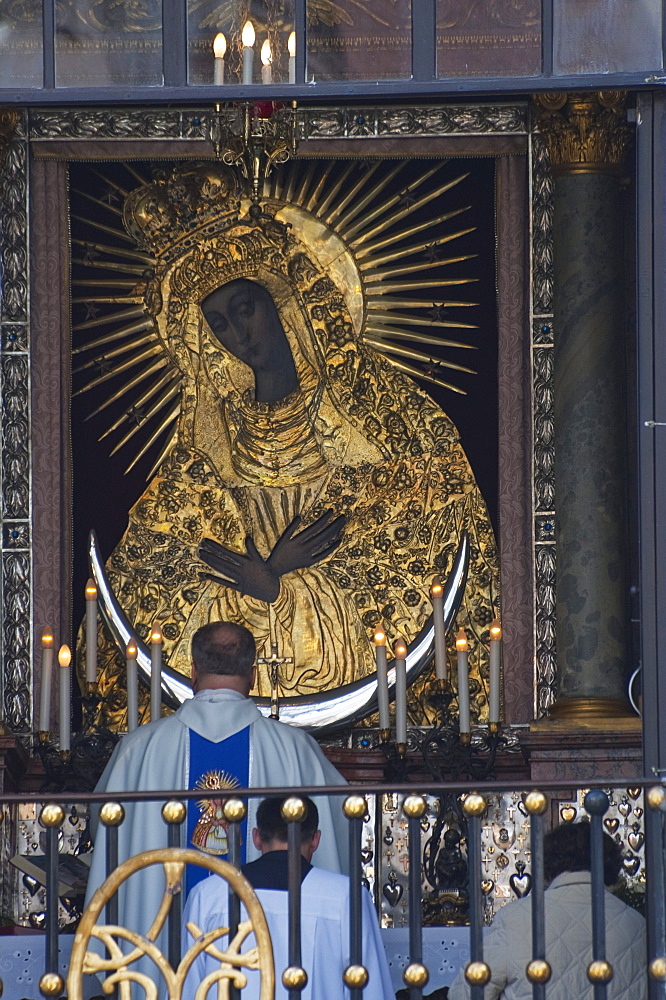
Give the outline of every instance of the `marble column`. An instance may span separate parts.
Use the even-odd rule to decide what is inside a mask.
[[[626,351],[623,262],[623,235],[620,183],[627,142],[627,130],[621,96],[611,92],[596,94],[550,94],[539,96],[539,126],[547,141],[553,173],[554,195],[553,245],[554,261],[554,379],[555,495],[557,551],[557,699],[550,712],[550,717],[590,722],[631,714],[626,696],[628,623],[626,553],[627,521],[626,480]]]

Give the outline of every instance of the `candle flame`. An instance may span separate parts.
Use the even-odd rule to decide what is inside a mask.
[[[499,641],[502,637],[502,631],[501,624],[497,618],[491,623],[490,630],[490,639],[495,641]]]
[[[163,638],[161,630],[158,626],[154,626],[151,631],[151,644],[161,644]]]
[[[225,55],[227,47],[226,37],[225,37],[224,33],[220,32],[215,37],[213,41],[213,47],[214,57],[222,59]]]
[[[41,641],[44,648],[49,648],[53,647],[54,643],[54,638],[51,630],[49,627],[45,627],[42,633]]]
[[[85,590],[85,597],[86,601],[92,601],[97,599],[97,589],[94,581],[91,577],[87,582]]]
[[[254,46],[255,40],[255,30],[252,23],[249,19],[245,24],[242,30],[242,43],[244,47],[250,47]]]
[[[293,30],[289,35],[287,44],[289,56],[292,58],[294,58],[296,54],[296,34]]]
[[[374,641],[377,646],[384,646],[386,643],[386,637],[385,633],[378,629],[374,636]]]
[[[430,591],[432,597],[439,597],[443,592],[443,587],[438,576],[433,579]]]
[[[135,640],[131,639],[126,648],[126,659],[132,660],[137,658],[138,654],[138,648],[136,644]]]
[[[456,650],[460,652],[468,651],[468,642],[466,630],[462,628],[456,633]]]
[[[263,66],[269,66],[272,62],[272,53],[270,43],[267,37],[264,41],[261,48],[261,61]]]
[[[405,641],[401,639],[396,641],[394,648],[394,655],[396,659],[404,659],[407,654],[407,647]]]
[[[69,647],[64,643],[60,648],[58,654],[58,660],[60,667],[65,668],[69,668],[71,661],[71,652]]]

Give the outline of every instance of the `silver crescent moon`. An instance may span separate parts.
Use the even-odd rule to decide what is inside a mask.
[[[320,736],[353,723],[377,709],[377,674],[373,673],[354,682],[320,694],[287,698],[280,701],[280,720]],[[89,554],[91,573],[97,587],[99,607],[104,621],[118,647],[124,651],[130,639],[135,639],[138,647],[137,665],[140,677],[149,686],[151,675],[151,657],[147,646],[137,638],[107,579],[95,531],[90,531]],[[454,621],[464,594],[469,562],[469,535],[463,531],[443,596],[445,630],[449,630]],[[432,615],[408,649],[406,664],[408,686],[412,684],[432,659],[434,648],[434,630]],[[176,709],[193,695],[188,678],[164,664],[162,668],[162,699],[169,707]],[[264,716],[270,715],[270,699],[255,697],[255,703]],[[389,696],[395,687],[395,668],[388,669]]]

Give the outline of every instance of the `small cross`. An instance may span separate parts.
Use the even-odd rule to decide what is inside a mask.
[[[407,854],[400,857],[399,860],[402,863],[404,872],[407,873],[409,866],[409,857]]]
[[[278,678],[279,674],[278,669],[281,665],[294,662],[293,657],[278,657],[278,651],[277,644],[271,643],[271,657],[258,657],[256,661],[257,665],[265,665],[269,667],[269,674],[271,689],[271,710],[270,717],[274,719],[279,719],[278,686]]]
[[[485,855],[482,860],[485,867],[487,873],[489,865],[491,864],[493,859],[489,856]]]

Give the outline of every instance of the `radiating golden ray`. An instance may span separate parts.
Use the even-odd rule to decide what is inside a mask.
[[[443,327],[448,328],[478,329],[478,325],[457,321],[453,321],[438,319],[427,319],[416,315],[394,314],[382,311],[386,304],[381,300],[369,310],[369,316],[374,320],[383,320],[392,324],[403,323],[413,326]]]
[[[297,168],[290,172],[289,172],[286,189],[284,193],[284,200],[288,203],[292,203],[301,169],[301,163],[299,163]]]
[[[461,395],[467,395],[466,391],[418,367],[399,360],[396,357],[389,360],[399,370],[407,374],[440,386]]]
[[[362,259],[372,254],[374,250],[390,245],[396,240],[409,237],[425,229],[442,220],[431,220],[425,222],[417,223],[398,234],[393,234],[371,244],[364,248],[351,244],[358,259]],[[477,227],[473,226],[438,238],[438,245],[450,242],[476,230]]]
[[[131,333],[141,332],[151,328],[151,332],[147,335],[138,339],[134,339],[121,345],[99,357],[92,359],[73,369],[76,373],[84,371],[97,366],[103,360],[107,362],[112,358],[117,357],[141,345],[153,341],[158,344],[157,339],[152,331],[151,326],[146,320],[141,324],[136,324],[124,328],[123,334],[128,335]],[[122,336],[120,331],[116,331],[116,340]]]
[[[72,351],[72,355],[78,355],[114,342],[119,339],[119,334],[117,330],[114,331]],[[139,342],[133,340],[130,346],[135,346]],[[149,329],[149,324],[142,328]],[[157,336],[153,335],[153,339],[157,340]],[[151,338],[143,338],[143,342]],[[82,368],[76,370],[85,370]]]
[[[109,324],[111,318],[107,315],[72,325],[72,331],[77,332]],[[145,306],[142,305],[131,308],[122,310],[112,315],[113,322],[137,316],[145,315]],[[85,348],[78,348],[72,353],[77,353],[84,349],[90,349],[95,345],[91,344],[87,344]]]
[[[75,396],[80,395],[103,383],[134,366],[144,360],[162,353],[161,347],[158,344],[121,364],[114,367],[112,371],[101,375],[74,393]],[[165,366],[169,363],[166,358],[162,358],[161,364]],[[105,359],[105,357],[99,359],[102,363]]]
[[[352,161],[342,170],[337,180],[333,184],[327,195],[317,209],[317,216],[328,225],[328,218],[326,214],[332,204],[333,204],[349,178],[356,168],[356,164]]]
[[[362,209],[355,206],[345,217],[339,220],[337,227],[342,235],[350,241],[354,233],[368,225],[391,209],[393,205],[399,203],[404,196],[406,188],[401,191],[396,191],[389,197],[385,199],[373,210],[364,215],[354,227],[349,225]],[[404,164],[400,164],[399,167],[388,173],[381,183],[375,186],[368,194],[373,198],[377,196],[397,174]],[[441,168],[438,164],[407,188],[411,191],[418,187]],[[369,199],[365,198],[365,204],[368,204]]]
[[[411,273],[415,271],[428,270],[442,266],[453,264],[476,258],[478,254],[470,254],[441,260],[420,261],[410,264],[382,269],[378,268],[371,270],[365,270],[361,269],[365,279],[369,281],[375,278],[382,278],[390,276],[397,276],[401,274]]]
[[[317,160],[310,160],[308,164],[299,188],[293,200],[300,205],[304,205],[312,181],[317,164]]]
[[[139,185],[143,185],[147,183],[148,177],[139,173],[134,167],[131,163],[127,162],[124,165],[128,172],[138,181]]]
[[[111,405],[159,370],[167,366],[169,378],[177,378],[174,367],[169,363],[168,359],[161,357],[155,362],[147,367],[136,375],[109,397],[98,407],[84,418],[87,421]]]
[[[438,236],[434,239],[430,238],[406,247],[401,247],[391,252],[380,254],[372,251],[367,248],[359,248],[357,255],[360,262],[358,267],[362,272],[367,269],[378,268],[397,259],[401,259],[426,250],[430,247],[438,247],[444,242],[442,236]],[[472,206],[465,207],[452,211],[428,221],[425,225],[430,226],[442,223],[469,210]],[[448,260],[443,260],[439,263],[448,263]],[[457,257],[450,260],[455,261]]]
[[[470,175],[465,173],[454,180],[444,184],[422,196],[411,205],[407,205],[397,213],[392,213],[368,231],[359,232],[365,228],[362,222],[350,230],[343,231],[341,235],[348,241],[353,241],[354,245],[360,246],[378,234],[393,226],[402,219],[411,214],[452,188]]]
[[[315,210],[321,197],[322,190],[328,182],[330,175],[330,166],[322,170],[320,178],[314,188],[312,193],[308,199],[307,203],[303,206],[305,210],[314,213]]]
[[[455,286],[477,282],[479,278],[439,279],[436,278],[431,280],[421,280],[417,279],[410,281],[388,281],[377,284],[367,285],[365,290],[368,297],[374,297],[399,291],[418,290],[426,289],[431,291],[433,287],[442,286]]]
[[[179,392],[179,380],[173,371],[168,371],[136,399],[133,405],[138,408],[147,403],[166,386],[172,386],[175,393]],[[100,442],[109,435],[128,419],[127,414],[123,413],[116,420],[113,424],[106,429],[98,439]]]
[[[148,408],[141,423],[136,423],[115,446],[109,454],[112,456],[117,453],[134,435],[161,410],[179,394],[180,388],[177,384],[165,393]],[[133,407],[138,408],[138,404],[135,403]],[[172,406],[171,411],[174,411]]]
[[[365,336],[364,341],[379,349],[385,354],[394,355],[424,362],[437,367],[443,367],[471,374],[478,374],[474,370],[462,365],[433,357],[433,356],[417,350],[390,343],[378,338],[370,336]]]
[[[72,215],[71,217],[103,232],[113,235],[134,247],[137,246],[135,242],[124,230],[120,230],[106,225],[95,220],[76,215]]]
[[[143,305],[143,296],[132,296],[126,295],[124,296],[102,297],[97,296],[81,298],[75,297],[71,299],[71,304],[87,304],[91,303],[100,304],[127,305],[131,303]],[[115,315],[108,315],[107,322],[113,321]],[[97,281],[91,283],[98,285]]]
[[[137,282],[126,279],[80,279],[76,278],[71,281],[72,286],[103,288],[126,288],[132,291],[137,288]],[[92,298],[86,301],[94,301]]]
[[[353,200],[353,207],[340,218],[339,227],[343,226],[346,222],[351,222],[356,215],[365,208],[368,203],[382,191],[403,166],[401,164],[378,182],[369,186],[371,180],[380,165],[380,161],[371,165],[368,170],[364,171],[350,190],[330,213],[326,219],[327,225],[331,226]],[[367,185],[368,189],[362,198],[356,197]]]
[[[124,473],[128,474],[131,470],[149,450],[152,445],[169,426],[177,420],[180,408],[179,402],[171,410],[163,420],[156,430],[151,434],[138,453],[127,467]]]
[[[77,263],[89,268],[111,270],[123,273],[135,274],[138,278],[142,276],[145,270],[145,267],[114,262],[94,261],[96,260],[89,261],[79,258],[73,258],[73,263]]]
[[[80,189],[75,189],[75,192],[84,198],[108,211],[112,214],[122,218],[122,210],[103,200],[95,197],[89,193]]]
[[[73,239],[72,244],[82,246],[99,252],[112,253],[125,258],[144,262],[145,266],[149,266],[153,263],[153,259],[146,253],[112,246],[105,244],[79,239]]]
[[[146,480],[150,481],[157,472],[166,456],[171,452],[177,441],[177,428],[174,429],[171,435],[165,442],[153,464],[146,475]],[[179,411],[179,405],[175,407],[173,421],[177,422]],[[133,466],[148,449],[146,447],[132,464]],[[131,467],[128,467],[125,471],[125,473],[129,472]]]
[[[368,322],[365,328],[365,334],[375,334],[381,339],[396,337],[396,338],[409,341],[443,347],[448,347],[477,350],[477,346],[443,338],[435,335],[421,334],[401,329],[392,329],[380,324],[375,324]]]
[[[462,308],[477,307],[479,303],[462,301],[423,299],[391,299],[385,296],[379,295],[368,296],[368,303],[379,302],[385,309],[412,308],[427,308],[432,309],[439,308],[443,309],[448,308]]]
[[[98,170],[93,167],[90,171],[98,177],[111,188],[117,192],[125,200],[129,194],[129,190],[125,189],[117,182],[103,174]]]

